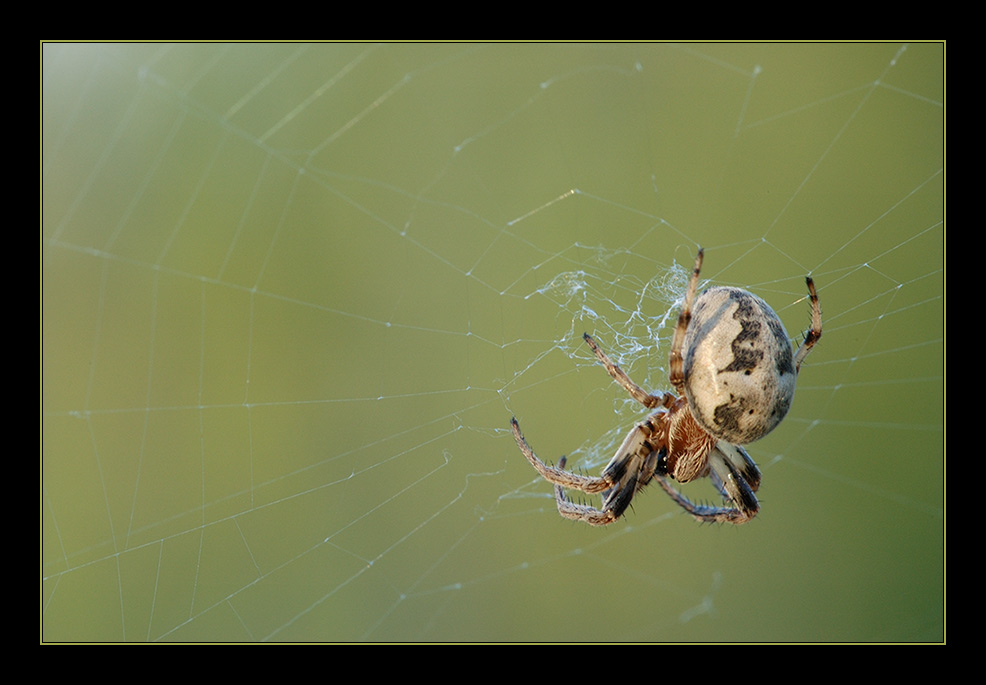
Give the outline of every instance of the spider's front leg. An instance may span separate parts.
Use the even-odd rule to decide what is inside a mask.
[[[660,412],[632,429],[599,478],[583,476],[564,469],[566,460],[563,456],[556,467],[548,466],[537,457],[521,433],[516,419],[511,420],[512,431],[519,447],[532,466],[548,481],[554,484],[556,503],[560,514],[567,518],[583,521],[592,525],[606,525],[617,520],[629,506],[634,495],[653,478],[657,465],[657,453],[649,443],[656,429],[653,421],[657,421],[664,412]],[[602,493],[603,499],[602,509],[571,502],[564,495],[564,488],[575,489],[589,494]]]
[[[708,505],[698,505],[692,502],[663,478],[655,476],[655,479],[663,490],[680,506],[689,514],[700,522],[741,524],[752,520],[760,509],[758,504],[755,509],[748,511],[739,508],[719,507]]]
[[[595,478],[583,476],[564,470],[566,458],[561,456],[557,467],[548,466],[537,457],[521,433],[518,422],[512,417],[511,422],[512,432],[520,449],[527,459],[543,478],[554,484],[555,499],[559,513],[566,518],[584,521],[593,525],[606,525],[616,520],[617,516],[611,511],[602,511],[589,506],[576,504],[568,500],[564,494],[564,488],[576,489],[589,493],[598,493],[614,487],[614,483],[606,478]]]
[[[662,440],[661,423],[666,415],[665,411],[659,411],[635,426],[628,434],[604,470],[601,478],[613,483],[612,487],[603,493],[603,511],[612,511],[617,518],[626,511],[636,493],[651,481],[657,469],[660,456],[666,451],[666,446]]]
[[[713,522],[741,524],[754,519],[759,511],[759,503],[754,492],[759,486],[761,474],[758,468],[742,447],[721,440],[709,455],[710,476],[718,489],[735,507],[721,507],[694,504],[663,478],[659,476],[655,477],[659,484],[672,499],[696,519],[702,522]]]
[[[591,494],[598,493],[613,487],[614,482],[606,479],[583,476],[563,469],[565,458],[561,458],[557,467],[549,466],[537,457],[521,433],[519,425],[515,418],[511,418],[511,428],[518,446],[529,462],[543,478],[554,484],[563,488],[576,489]]]
[[[610,524],[616,521],[620,514],[613,509],[604,508],[600,510],[588,505],[574,503],[566,498],[562,486],[556,484],[554,488],[557,507],[560,515],[568,519],[579,520],[594,526],[601,526]],[[566,457],[560,457],[558,464],[558,468],[564,468],[566,461]]]

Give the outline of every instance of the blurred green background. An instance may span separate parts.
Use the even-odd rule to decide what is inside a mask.
[[[776,44],[48,44],[42,44],[41,640],[49,641],[939,641],[944,639],[944,410],[944,333],[944,45],[934,43]],[[793,411],[775,432],[749,448],[764,472],[761,516],[744,527],[698,525],[652,487],[616,525],[598,529],[559,518],[550,491],[520,455],[507,428],[514,414],[539,455],[596,473],[641,415],[580,342],[587,330],[644,386],[666,389],[669,339],[684,276],[699,244],[707,249],[704,279],[752,289],[773,305],[796,340],[809,321],[803,277],[810,272],[819,286],[825,329],[802,371]],[[715,499],[710,483],[686,488],[694,499]]]

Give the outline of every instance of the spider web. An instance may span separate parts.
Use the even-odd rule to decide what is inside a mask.
[[[939,641],[944,639],[944,422],[942,401],[915,402],[944,394],[944,46],[939,44],[42,44],[42,640],[47,641],[822,641]],[[803,367],[793,410],[777,430],[748,449],[763,471],[761,515],[745,527],[698,525],[653,487],[613,526],[593,528],[557,517],[550,486],[539,479],[513,444],[507,421],[515,415],[539,456],[596,474],[642,412],[598,365],[580,337],[585,330],[645,388],[666,389],[669,340],[689,267],[699,244],[706,249],[704,280],[751,289],[772,304],[795,339],[809,322],[803,277],[810,273],[819,287],[825,334]],[[715,500],[707,480],[684,488],[692,499]]]

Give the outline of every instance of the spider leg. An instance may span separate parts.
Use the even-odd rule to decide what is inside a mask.
[[[712,467],[712,472],[718,479],[719,475],[715,467],[717,458],[729,461],[754,492],[758,491],[761,480],[761,473],[753,460],[742,446],[731,444],[724,440],[719,440],[710,456],[710,463]]]
[[[753,519],[759,511],[759,503],[754,493],[759,484],[760,472],[743,449],[720,441],[719,445],[711,453],[709,459],[712,479],[722,494],[734,503],[737,507],[721,507],[695,504],[673,487],[661,476],[653,477],[671,498],[696,519],[702,522],[716,522],[741,524]],[[756,486],[751,485],[742,474],[751,467]],[[733,449],[727,453],[720,450],[723,445]]]
[[[574,489],[591,494],[598,493],[613,487],[615,483],[605,478],[583,476],[561,468],[565,461],[564,456],[557,467],[549,466],[537,457],[521,433],[519,425],[515,418],[511,418],[511,424],[512,432],[520,449],[527,459],[542,477],[555,485],[563,488]]]
[[[600,480],[617,480],[613,487],[603,492],[603,505],[601,510],[591,506],[573,503],[565,497],[563,489],[560,485],[555,485],[556,502],[560,514],[564,517],[585,522],[595,526],[607,525],[614,522],[625,513],[635,494],[653,479],[657,462],[656,453],[647,448],[648,456],[642,456],[639,443],[636,452],[626,453],[620,449],[611,461]],[[631,432],[624,444],[633,439],[638,439],[639,426]],[[563,468],[566,461],[564,457],[559,460],[559,467]]]
[[[664,478],[655,475],[654,479],[666,493],[688,513],[700,522],[711,522],[741,524],[753,519],[757,512],[747,513],[739,509],[695,504],[669,484]]]
[[[653,478],[657,464],[657,455],[648,441],[654,432],[653,419],[664,415],[659,413],[632,429],[600,477],[588,477],[564,470],[566,460],[563,456],[556,467],[547,466],[536,456],[523,436],[515,418],[511,420],[512,431],[519,447],[532,466],[547,480],[554,484],[555,498],[559,513],[566,518],[583,521],[592,525],[607,525],[617,520],[629,506],[634,495]],[[566,498],[564,492],[566,488],[579,490],[588,494],[603,493],[603,509],[574,503]]]
[[[704,250],[700,248],[697,254],[696,260],[672,340],[672,345],[669,357],[669,379],[674,388],[683,395],[684,377],[684,371],[682,349],[686,333],[692,317],[691,309],[697,289],[699,277],[704,255]]]
[[[605,354],[601,350],[596,342],[588,333],[584,333],[584,339],[612,378],[618,383],[638,402],[651,409],[663,406],[668,408],[675,400],[674,394],[666,393],[652,394],[648,393],[630,379],[628,375]]]
[[[658,458],[651,439],[657,431],[655,422],[663,420],[665,412],[659,412],[633,427],[604,470],[602,476],[604,480],[612,483],[612,487],[603,492],[603,509],[614,512],[617,517],[625,512],[636,493],[650,482],[657,468]]]
[[[588,505],[576,504],[565,497],[563,486],[555,484],[554,488],[557,507],[560,515],[569,519],[582,521],[591,525],[600,526],[615,522],[619,515],[614,510],[598,509]],[[564,467],[566,460],[563,456],[559,461],[559,467]]]
[[[812,317],[811,326],[805,334],[804,340],[795,355],[795,362],[796,374],[800,369],[801,364],[822,335],[822,327],[820,305],[815,287],[811,278],[807,276],[806,281],[809,292],[809,298],[811,302],[812,312]]]

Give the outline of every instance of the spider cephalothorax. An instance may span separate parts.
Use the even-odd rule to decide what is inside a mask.
[[[655,412],[631,430],[599,478],[566,471],[563,457],[555,468],[543,463],[526,442],[515,419],[510,420],[513,434],[524,456],[544,478],[554,484],[558,510],[563,516],[596,525],[610,524],[624,513],[636,493],[653,479],[686,511],[700,521],[743,523],[755,517],[760,508],[755,493],[760,486],[761,473],[742,445],[763,437],[780,423],[790,408],[801,363],[821,336],[821,312],[812,278],[806,278],[813,320],[801,346],[794,352],[779,318],[761,298],[739,288],[713,287],[695,298],[704,251],[699,251],[673,337],[669,361],[669,379],[676,392],[646,393],[603,353],[591,335],[583,334],[586,342],[614,380],[624,387],[634,399]],[[729,506],[695,505],[667,482],[666,476],[683,483],[709,475]],[[566,488],[603,496],[601,509],[568,501],[563,492]]]

